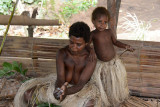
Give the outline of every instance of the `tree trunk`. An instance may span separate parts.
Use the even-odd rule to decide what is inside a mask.
[[[108,26],[113,32],[115,36],[117,36],[116,29],[117,31],[117,26],[119,13],[120,3],[121,5],[121,0],[108,0],[107,3],[107,7],[110,13],[110,16],[111,18],[108,24]]]

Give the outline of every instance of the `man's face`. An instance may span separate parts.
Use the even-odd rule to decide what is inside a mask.
[[[104,15],[101,15],[101,16],[94,20],[93,23],[96,29],[100,31],[104,31],[106,29],[108,21],[108,17]]]
[[[72,52],[76,53],[80,52],[85,48],[86,44],[86,43],[83,38],[80,37],[78,38],[74,36],[71,36],[70,39],[69,47]]]

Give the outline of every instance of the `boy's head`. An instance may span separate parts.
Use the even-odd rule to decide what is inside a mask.
[[[69,31],[69,38],[72,36],[74,36],[78,38],[83,38],[86,43],[88,43],[90,39],[90,29],[88,25],[86,23],[82,22],[76,22],[70,26]]]
[[[104,7],[98,7],[94,9],[92,13],[92,22],[101,17],[102,16],[106,16],[108,18],[108,22],[110,19],[110,15],[108,10]]]

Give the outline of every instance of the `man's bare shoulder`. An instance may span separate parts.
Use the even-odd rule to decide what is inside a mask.
[[[58,50],[57,55],[63,56],[66,55],[68,49],[68,45]]]

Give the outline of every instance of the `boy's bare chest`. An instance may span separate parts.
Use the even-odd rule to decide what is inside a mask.
[[[103,34],[99,34],[98,36],[98,34],[94,36],[93,41],[95,43],[97,44],[95,45],[103,45],[112,43],[112,39],[110,35]]]

